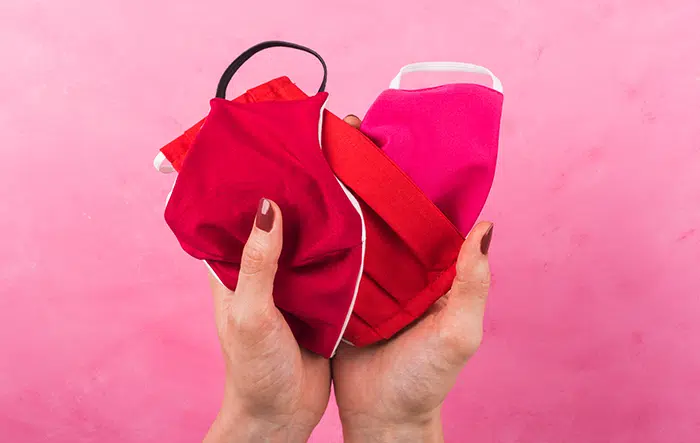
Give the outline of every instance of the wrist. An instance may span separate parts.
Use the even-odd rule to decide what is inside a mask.
[[[419,417],[403,420],[382,420],[375,417],[365,416],[341,417],[344,439],[346,443],[364,442],[381,443],[407,443],[411,442],[432,443],[443,443],[444,439],[439,410],[424,417]]]
[[[242,411],[235,411],[222,408],[211,427],[203,443],[235,443],[258,442],[263,441],[271,443],[282,442],[306,442],[313,430],[293,424],[283,424],[261,417],[252,416]]]

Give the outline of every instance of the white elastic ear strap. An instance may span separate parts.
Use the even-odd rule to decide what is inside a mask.
[[[392,89],[399,89],[402,75],[406,73],[424,71],[450,71],[482,74],[490,76],[493,82],[492,89],[502,93],[503,89],[501,81],[487,68],[477,65],[467,63],[455,62],[420,62],[407,65],[401,68],[399,72],[391,82],[389,88]]]
[[[156,170],[162,173],[170,173],[175,171],[171,163],[167,159],[162,152],[159,152],[155,158],[153,164]]]

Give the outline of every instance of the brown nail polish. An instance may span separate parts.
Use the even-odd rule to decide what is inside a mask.
[[[259,202],[255,223],[256,227],[261,230],[265,232],[270,232],[273,226],[274,222],[274,211],[272,208],[270,201],[262,197]]]
[[[485,235],[482,237],[481,244],[481,251],[483,255],[487,255],[488,253],[491,242],[493,230],[493,223],[489,228]]]

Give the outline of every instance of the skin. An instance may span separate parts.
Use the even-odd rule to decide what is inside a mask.
[[[306,441],[326,409],[330,393],[330,362],[299,347],[282,315],[273,303],[272,292],[277,263],[282,246],[282,216],[278,206],[271,201],[271,209],[275,215],[271,231],[267,233],[254,226],[242,256],[238,285],[233,293],[211,276],[210,280],[214,297],[216,323],[226,365],[226,380],[224,398],[220,412],[204,441],[208,443],[231,442],[301,442]]]
[[[282,215],[278,206],[271,202],[275,220],[269,233],[254,226],[243,253],[238,287],[232,292],[211,277],[217,327],[226,364],[225,394],[221,409],[204,441],[208,443],[239,442],[305,442],[321,418],[328,403],[332,376],[345,442],[443,442],[440,409],[462,368],[479,347],[483,334],[483,317],[490,281],[488,259],[481,242],[493,228],[491,223],[483,222],[476,225],[463,244],[457,263],[457,275],[450,290],[417,322],[389,341],[361,349],[342,344],[330,362],[299,347],[284,319],[274,305],[272,296],[273,282],[282,245]],[[344,121],[359,129],[360,119],[349,115]]]

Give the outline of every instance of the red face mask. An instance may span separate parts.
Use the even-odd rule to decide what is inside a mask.
[[[414,154],[393,158],[389,155],[396,146],[396,139],[382,134],[414,132],[430,138],[425,132],[441,127],[433,120],[419,124],[417,120],[395,118],[390,122],[384,121],[386,132],[382,132],[381,125],[373,126],[372,121],[378,122],[383,113],[391,114],[391,101],[380,98],[367,115],[363,127],[387,152],[381,150],[359,131],[351,127],[328,111],[324,112],[321,143],[329,168],[352,191],[361,208],[366,232],[366,249],[364,255],[364,268],[352,312],[341,329],[345,340],[357,346],[364,346],[392,336],[424,313],[426,309],[448,291],[455,274],[455,263],[464,236],[423,190],[423,186],[398,165],[402,160],[410,169],[411,155],[420,155],[420,143],[414,143]],[[201,122],[163,148],[156,160],[156,168],[165,172],[172,168],[181,172],[191,164],[189,150],[199,143]],[[303,101],[307,97],[284,76],[251,90],[233,102],[248,104],[269,101]],[[320,315],[315,306],[306,303],[280,283],[279,274],[275,283],[275,303],[279,298],[290,300],[301,319]],[[319,342],[331,343],[338,337],[330,337],[330,332],[309,327],[292,329],[301,345],[328,358],[336,348],[309,347],[311,340],[304,335],[329,336]],[[498,125],[496,123],[495,143],[487,146],[469,140],[470,133],[461,133],[461,140],[472,149],[494,153],[485,163],[495,162]],[[301,225],[293,220],[289,224],[285,209],[281,204],[286,235],[300,235]],[[239,230],[239,241],[245,241],[252,223],[255,206],[253,202],[248,218],[249,224]],[[315,285],[325,277],[316,275],[304,280],[304,284]],[[497,121],[500,117],[500,104],[492,117]],[[240,248],[231,252],[232,259],[240,256]],[[341,285],[352,287],[352,280],[346,278]],[[291,327],[299,319],[287,317]],[[470,161],[465,159],[461,164],[469,170]],[[486,188],[490,187],[493,169],[491,165],[491,171]],[[231,281],[221,280],[230,288],[234,288]],[[417,91],[415,97],[418,107],[421,100]],[[348,306],[332,300],[341,309]],[[468,195],[457,193],[463,199],[469,199]],[[440,99],[430,96],[426,102]],[[441,173],[432,177],[439,181]],[[318,298],[325,297],[319,289]],[[393,106],[405,104],[399,100]],[[496,101],[502,97],[497,92]]]

